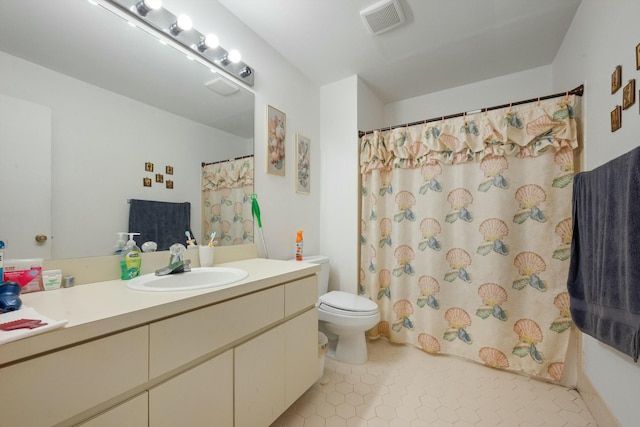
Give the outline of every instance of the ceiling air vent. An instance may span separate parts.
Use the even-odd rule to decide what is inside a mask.
[[[405,21],[405,16],[397,0],[384,0],[360,11],[360,14],[368,31],[373,35],[381,34],[394,28],[401,24]]]

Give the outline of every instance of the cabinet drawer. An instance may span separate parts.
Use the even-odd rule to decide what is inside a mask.
[[[284,310],[284,290],[283,285],[244,296],[150,324],[150,377],[155,378],[161,375],[246,336],[283,318]]]
[[[317,293],[317,274],[294,282],[285,284],[285,317],[307,308],[316,304],[318,298]]]
[[[148,394],[145,392],[113,408],[86,422],[79,425],[78,427],[111,427],[115,426],[122,427],[148,427]]]
[[[0,402],[1,424],[9,426],[51,426],[99,404],[146,382],[148,378],[148,327],[145,326],[49,354],[0,369],[0,380],[5,396]]]

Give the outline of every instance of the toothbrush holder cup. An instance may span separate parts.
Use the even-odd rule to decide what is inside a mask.
[[[200,245],[199,248],[199,259],[201,267],[212,267],[214,263],[214,246]]]

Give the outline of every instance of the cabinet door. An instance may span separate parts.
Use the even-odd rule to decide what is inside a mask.
[[[0,399],[0,426],[12,426],[47,427],[61,422],[145,383],[148,381],[148,326],[138,328],[99,339],[31,359],[0,369],[0,386],[7,397]]]
[[[149,391],[149,427],[199,427],[204,426],[233,427],[233,350],[229,350],[163,383]]]
[[[285,325],[280,325],[240,345],[234,349],[235,407],[235,427],[262,427],[270,425],[285,410],[284,399],[284,349]]]
[[[318,327],[317,310],[314,308],[288,321],[285,325],[285,408],[292,404],[310,387],[318,380]]]
[[[145,392],[88,421],[79,425],[78,427],[111,427],[115,426],[122,427],[148,427],[148,394]]]

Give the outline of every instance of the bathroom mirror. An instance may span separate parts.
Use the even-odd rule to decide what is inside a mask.
[[[11,204],[4,200],[0,230],[23,230],[26,237],[19,242],[4,235],[0,237],[8,241],[5,257],[58,259],[111,254],[116,238],[116,232],[127,231],[129,199],[191,203],[191,225],[195,236],[201,241],[201,164],[253,156],[254,94],[240,83],[195,61],[100,6],[82,0],[1,0],[0,13],[4,18],[0,31],[0,123],[22,123],[13,134],[3,136],[1,157],[3,188],[12,187]],[[27,203],[34,200],[42,202],[40,207],[29,208]],[[36,234],[49,237],[43,244],[35,241]],[[10,162],[3,155],[12,153],[18,158]],[[40,218],[31,217],[27,212],[40,214]],[[7,148],[8,142],[21,149]],[[42,145],[36,145],[36,137],[42,139]]]

